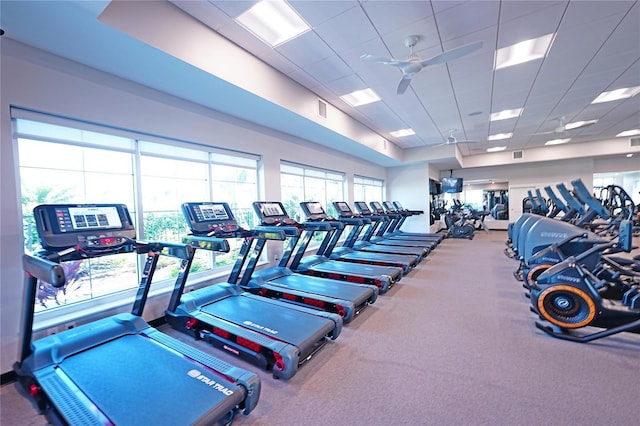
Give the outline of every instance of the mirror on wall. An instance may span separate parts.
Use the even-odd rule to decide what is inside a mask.
[[[594,173],[593,178],[593,191],[595,196],[599,198],[601,191],[609,185],[616,185],[624,189],[632,199],[635,205],[640,204],[640,170],[636,171],[601,173]]]
[[[431,223],[440,219],[441,214],[451,208],[457,202],[461,203],[467,208],[482,212],[488,212],[484,219],[489,228],[502,229],[504,224],[509,221],[509,182],[496,182],[488,179],[480,180],[465,180],[460,188],[441,181],[430,179],[431,207]]]

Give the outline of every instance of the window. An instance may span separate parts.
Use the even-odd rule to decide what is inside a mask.
[[[254,227],[251,202],[257,199],[257,156],[217,150],[198,145],[159,139],[151,141],[111,134],[107,127],[101,132],[82,130],[83,123],[77,123],[78,128],[64,126],[19,118],[14,120],[15,139],[18,149],[25,245],[26,253],[40,249],[32,211],[36,205],[46,203],[123,203],[127,205],[135,223],[137,236],[141,239],[179,242],[188,230],[180,209],[181,203],[212,200],[228,202],[241,226]],[[61,289],[44,286],[39,291],[36,311],[42,311],[136,288],[141,266],[132,255],[118,255],[64,264],[69,282]],[[233,262],[240,243],[231,240],[232,251],[228,254],[219,254],[203,251],[198,251],[191,272],[202,272],[210,274]],[[175,279],[180,261],[176,259],[161,258],[153,282]]]
[[[310,167],[286,162],[281,162],[281,200],[289,216],[300,222],[304,222],[305,218],[300,209],[300,202],[307,201],[313,201],[320,202],[328,214],[337,218],[337,215],[332,204],[335,201],[344,201],[344,174],[337,172]]]
[[[361,176],[354,176],[354,201],[365,201],[367,204],[374,201],[381,202],[385,201],[384,190],[384,181],[379,179],[363,177]]]

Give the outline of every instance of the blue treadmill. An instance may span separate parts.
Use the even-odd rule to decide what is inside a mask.
[[[419,260],[427,256],[431,248],[429,244],[422,241],[417,242],[412,240],[399,239],[399,240],[377,237],[376,232],[384,223],[389,221],[388,215],[382,214],[359,215],[352,211],[351,207],[345,202],[334,202],[333,205],[339,213],[341,219],[353,217],[361,217],[368,220],[368,225],[361,238],[360,235],[365,226],[353,227],[351,232],[343,246],[358,250],[370,252],[400,254],[417,256]]]
[[[434,249],[443,238],[441,234],[431,235],[433,234],[406,234],[403,232],[398,232],[399,228],[410,214],[406,212],[401,213],[392,208],[386,208],[380,203],[376,201],[370,203],[371,213],[388,217],[376,231],[373,237],[371,237],[371,241],[381,244],[397,243],[399,241],[408,241],[412,244],[426,245],[430,249]]]
[[[229,424],[239,410],[246,415],[253,410],[260,396],[260,381],[257,375],[219,360],[157,330],[143,320],[142,314],[156,266],[161,255],[189,259],[194,249],[183,244],[136,241],[134,228],[127,207],[121,204],[99,204],[87,205],[63,204],[58,205],[40,205],[34,209],[35,222],[43,250],[23,256],[23,266],[26,276],[25,308],[20,359],[14,366],[18,381],[51,424],[88,425],[126,425]],[[45,282],[58,288],[64,286],[67,279],[62,264],[122,253],[143,254],[146,260],[132,311],[104,318],[33,341],[34,307],[39,286]]]
[[[185,260],[185,272],[177,277],[165,316],[168,323],[175,329],[191,336],[197,340],[203,340],[232,355],[272,372],[274,379],[289,379],[326,344],[329,339],[336,339],[341,332],[343,321],[340,315],[291,303],[304,296],[299,292],[281,287],[259,288],[249,289],[245,284],[255,269],[260,250],[254,250],[255,244],[269,240],[284,241],[286,237],[283,230],[272,227],[260,227],[254,230],[247,230],[239,227],[227,203],[215,202],[196,202],[182,204],[182,210],[192,233],[184,238],[184,242],[199,250],[229,252],[228,238],[239,238],[243,240],[240,252],[226,283],[212,283],[200,289],[185,292],[185,285],[193,258]],[[279,298],[289,301],[276,300],[276,292],[281,293]]]
[[[254,202],[254,210],[263,225],[276,225],[281,224],[289,227],[293,226],[302,230],[306,229],[305,234],[301,238],[295,253],[288,266],[292,271],[302,274],[354,283],[375,285],[378,289],[380,294],[387,292],[403,275],[402,268],[367,264],[358,264],[333,260],[325,256],[320,249],[315,255],[305,255],[310,240],[315,232],[322,229],[326,232],[334,232],[335,224],[326,222],[324,227],[319,227],[317,223],[301,224],[290,218],[281,202]]]
[[[310,223],[315,223],[329,221],[336,221],[343,226],[334,231],[335,235],[326,234],[324,242],[331,240],[323,245],[319,252],[331,259],[342,261],[367,264],[397,267],[402,268],[405,274],[415,267],[422,258],[420,254],[414,253],[405,254],[400,250],[358,250],[352,245],[357,244],[356,240],[363,226],[370,223],[369,218],[363,218],[347,217],[341,216],[340,220],[331,218],[327,215],[320,202],[304,202],[299,204],[306,216],[306,221]],[[344,243],[337,248],[335,243],[339,238],[345,226],[350,226],[351,230]]]
[[[407,218],[424,214],[424,211],[420,210],[411,210],[403,207],[400,202],[396,201],[390,202],[386,200],[383,204],[386,212],[392,211],[400,215],[400,219],[393,222],[392,227],[387,228],[386,233],[394,237],[405,237],[410,238],[417,237],[421,239],[427,239],[436,241],[438,243],[444,239],[445,235],[441,232],[431,233],[433,232],[406,232],[400,229]],[[372,203],[375,205],[380,204],[377,202]]]

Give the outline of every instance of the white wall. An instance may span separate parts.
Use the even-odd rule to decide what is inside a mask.
[[[567,184],[571,181],[580,178],[591,187],[593,178],[594,158],[583,158],[581,159],[570,159],[532,163],[528,163],[499,166],[453,170],[453,176],[463,177],[465,181],[488,179],[492,179],[498,182],[508,182],[509,210],[509,221],[513,223],[522,213],[522,201],[527,195],[527,190],[543,189],[543,187],[549,185],[555,188],[556,184],[563,182]],[[449,170],[445,173],[448,177]]]
[[[409,232],[430,232],[429,214],[430,208],[429,179],[429,167],[428,163],[420,163],[399,167],[390,168],[388,174],[388,188],[389,200],[400,202],[404,208],[412,210],[423,210],[424,214],[408,218],[402,226],[402,230]]]
[[[346,172],[351,183],[355,174],[387,180],[384,168],[294,137],[255,126],[170,96],[13,42],[2,41],[0,108],[1,162],[0,177],[2,198],[0,222],[0,332],[1,342],[0,373],[7,373],[18,356],[19,334],[23,300],[23,287],[21,266],[22,240],[20,197],[18,190],[16,153],[13,146],[10,118],[10,105],[126,129],[259,154],[263,156],[263,169],[260,198],[280,200],[280,184],[279,163],[282,159]],[[157,318],[162,315],[168,301],[149,303],[147,319]]]

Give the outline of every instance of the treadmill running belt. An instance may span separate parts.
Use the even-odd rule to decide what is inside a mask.
[[[231,407],[224,407],[226,412],[238,402],[224,394],[239,390],[237,386],[229,382],[208,369],[188,361],[182,356],[170,350],[166,350],[150,339],[142,335],[127,335],[69,357],[60,363],[60,368],[107,416],[115,425],[184,425],[196,423],[212,415],[211,410],[223,408],[217,406],[227,398]]]
[[[286,342],[299,347],[309,343],[309,337],[315,335],[318,330],[327,330],[327,325],[331,324],[329,329],[333,329],[333,322],[328,319],[297,311],[293,305],[291,309],[272,303],[268,300],[263,301],[246,297],[230,297],[202,307],[201,311],[213,316],[272,337],[277,340]],[[283,328],[283,324],[288,326]]]

